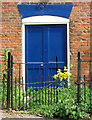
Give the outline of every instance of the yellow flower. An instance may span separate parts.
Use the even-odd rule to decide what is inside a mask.
[[[70,68],[72,68],[74,66],[71,64]]]
[[[62,78],[61,76],[60,81],[62,81],[63,77]]]
[[[64,79],[67,79],[67,76],[64,76]]]
[[[56,74],[52,77],[55,79],[57,79],[58,76]]]
[[[61,72],[61,69],[58,69],[57,74],[56,74],[53,76],[55,80],[56,79],[59,78],[61,82],[63,79],[67,79],[69,75],[70,77],[71,75],[70,70],[69,72],[66,66],[64,66],[64,72]],[[72,67],[74,65],[69,66]]]
[[[64,76],[64,73],[60,72],[59,77],[59,78]]]
[[[66,66],[64,66],[64,71],[67,71],[68,70]]]
[[[57,73],[57,76],[61,75],[59,74],[61,73]]]
[[[57,73],[60,73],[61,71],[62,70],[58,69]]]

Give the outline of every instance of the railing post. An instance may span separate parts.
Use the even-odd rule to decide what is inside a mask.
[[[84,104],[86,101],[86,85],[85,78],[85,74],[84,76]]]
[[[56,104],[58,101],[58,80],[56,80]],[[58,56],[56,56],[56,73],[57,75],[58,67]]]
[[[80,71],[81,71],[80,68],[81,61],[80,56],[80,50],[78,53],[78,72],[77,85],[77,102],[79,105],[80,99],[80,78],[81,80]]]
[[[11,56],[11,107],[13,110],[13,56]]]
[[[11,54],[12,53],[8,52],[8,68],[7,81],[7,108],[9,111],[10,105],[10,64]]]

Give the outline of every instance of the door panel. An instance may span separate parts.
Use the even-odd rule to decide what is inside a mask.
[[[47,29],[49,29],[48,32],[48,62],[55,62],[56,60],[56,56],[58,56],[58,62],[65,62],[66,57],[65,53],[66,51],[65,46],[66,48],[66,40],[65,39],[66,35],[65,28],[67,26],[61,25],[57,25],[55,26],[51,26]]]
[[[26,26],[26,62],[43,62],[43,28],[38,26]]]

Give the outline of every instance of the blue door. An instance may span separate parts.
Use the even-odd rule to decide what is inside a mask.
[[[25,62],[28,64],[25,67],[26,78],[26,82],[41,82],[47,80],[48,80],[48,75],[50,76],[52,74],[52,76],[56,73],[56,63],[55,65],[56,60],[56,56],[58,56],[58,67],[62,69],[67,65],[67,28],[66,24],[62,24],[64,25],[32,25],[34,26],[27,25],[25,28]],[[35,87],[37,87],[36,84],[31,85]],[[42,87],[42,84],[40,84],[40,87]],[[51,66],[52,68],[52,73],[51,72]],[[43,64],[46,63],[48,64]],[[50,80],[50,77],[49,78]]]

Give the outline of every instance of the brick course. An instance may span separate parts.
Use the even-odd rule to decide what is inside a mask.
[[[74,4],[74,6],[71,13],[70,18],[70,44],[71,60],[71,64],[73,64],[74,65],[72,70],[72,74],[73,74],[75,79],[77,79],[77,52],[80,51],[81,51],[81,58],[87,60],[92,59],[91,56],[92,56],[91,54],[92,44],[90,38],[91,34],[90,33],[90,22],[92,9],[91,6],[91,2],[58,2],[60,3],[53,2],[49,2],[44,4]],[[3,56],[3,52],[5,47],[7,47],[8,51],[10,51],[14,57],[14,62],[21,62],[22,58],[22,22],[20,14],[17,6],[18,2],[2,2],[2,48],[0,52],[0,56],[4,57]],[[83,69],[82,72],[82,76],[84,72],[85,74],[89,73],[88,71],[88,66],[85,62],[85,64],[82,64]],[[29,2],[18,3],[21,4],[37,4],[39,3]]]

